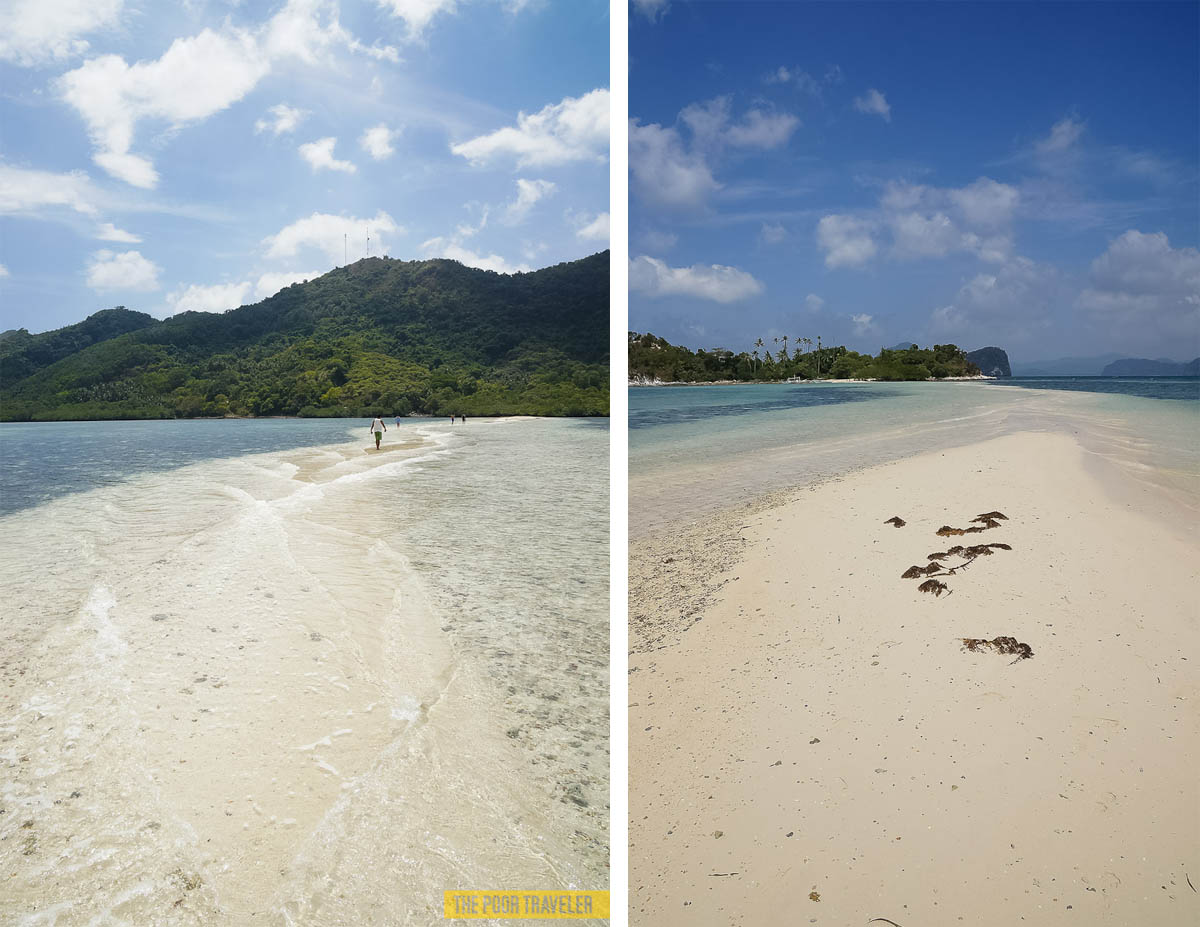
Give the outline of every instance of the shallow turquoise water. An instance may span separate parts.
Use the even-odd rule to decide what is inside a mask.
[[[1135,478],[1189,486],[1200,469],[1200,399],[1148,397],[1131,393],[1153,391],[1176,396],[1192,384],[1146,384],[1144,378],[1127,384],[1125,392],[1100,392],[1077,384],[1065,389],[1048,388],[1044,382],[974,381],[914,383],[822,383],[630,388],[630,536],[651,533],[774,490],[803,485],[852,470],[939,448],[959,446],[1018,431],[1067,430],[1103,459],[1136,471]]]

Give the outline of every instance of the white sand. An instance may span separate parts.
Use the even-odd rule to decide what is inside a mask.
[[[1179,925],[1200,923],[1200,868],[1200,789],[1197,784],[1200,596],[1198,546],[1193,527],[1148,514],[1162,503],[1146,489],[1106,486],[1072,438],[1049,434],[1020,434],[866,470],[741,513],[729,513],[673,538],[641,542],[631,547],[630,906],[632,924],[863,924],[884,917],[902,926],[1039,924]],[[899,574],[954,544],[1011,544],[944,581],[953,591],[936,599]],[[960,638],[1009,635],[1032,646],[1032,660],[964,651]],[[940,525],[968,526],[972,517],[992,509],[1009,515],[1002,527],[962,538],[936,537]],[[893,514],[908,521],[901,529],[883,523]]]

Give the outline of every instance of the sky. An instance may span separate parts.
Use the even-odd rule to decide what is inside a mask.
[[[1200,354],[1200,13],[1191,3],[819,3],[634,0],[630,8],[630,328],[692,347],[749,350],[757,339],[809,337],[871,353],[906,341],[1006,348],[1012,361],[1106,354],[1187,360]]]
[[[507,274],[581,258],[608,247],[609,0],[196,0],[5,0],[0,6],[0,328],[54,329],[116,304],[165,317],[184,310],[225,311],[368,255],[410,260],[444,256]]]

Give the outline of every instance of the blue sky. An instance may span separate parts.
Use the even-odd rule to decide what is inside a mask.
[[[1197,3],[785,3],[634,0],[630,9],[630,327],[691,346],[748,349],[758,337],[805,336],[870,352],[904,341],[1005,347],[1014,361],[1109,352],[1187,360],[1200,353],[1200,96]]]
[[[351,262],[367,253],[405,259],[446,256],[499,272],[534,269],[608,248],[608,0],[365,0],[185,0],[15,0],[0,6],[0,327],[47,331],[117,304],[163,317],[187,309],[219,311],[264,298],[296,280],[315,276],[343,263],[345,235]]]

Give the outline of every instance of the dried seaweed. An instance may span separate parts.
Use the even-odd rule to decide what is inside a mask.
[[[887,524],[892,524],[898,528],[906,526],[906,522],[898,516],[894,516],[883,523]]]
[[[1003,543],[990,543],[992,544],[983,545],[990,548],[1011,551],[1012,549],[1010,545]]]
[[[964,547],[960,545],[956,545],[948,549],[947,554],[952,555],[957,555],[963,553]]]
[[[945,525],[937,530],[936,535],[944,537],[965,535],[966,530]]]
[[[962,556],[969,558],[973,558],[979,556],[988,556],[993,555],[994,551],[992,550],[990,545],[977,545],[963,549]]]
[[[927,560],[941,560],[947,558],[952,555],[948,552],[935,552],[927,555]]]
[[[982,513],[974,519],[976,521],[990,519],[1008,520],[1008,517],[1002,513],[997,511],[993,511],[986,513]]]
[[[935,579],[928,579],[918,587],[919,591],[926,593],[932,593],[936,596],[940,597],[941,593],[949,591],[948,587],[943,583]]]
[[[925,570],[922,566],[912,565],[901,576],[901,578],[906,579],[918,578],[925,575]]]
[[[1015,663],[1023,659],[1030,659],[1033,655],[1032,648],[1026,643],[1018,642],[1015,638],[1008,636],[999,636],[991,640],[966,638],[961,639],[967,650],[971,652],[978,652],[982,649],[988,649],[999,654],[1016,656]]]

